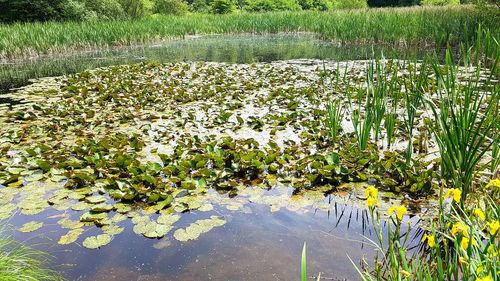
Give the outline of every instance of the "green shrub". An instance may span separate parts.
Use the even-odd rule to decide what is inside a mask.
[[[234,2],[231,0],[214,0],[210,5],[210,9],[212,13],[219,14],[228,14],[233,12],[236,10],[236,6]]]
[[[332,3],[330,0],[298,0],[298,4],[300,5],[303,10],[315,10],[324,11],[328,10]]]
[[[456,5],[460,4],[460,0],[422,0],[421,3],[423,5],[441,6],[450,5]]]
[[[62,18],[66,20],[77,21],[89,21],[94,20],[98,18],[97,13],[94,11],[88,10],[84,3],[80,1],[74,0],[68,0],[62,5],[62,9],[61,14]]]
[[[115,0],[83,0],[87,9],[96,13],[97,14],[97,18],[106,20],[111,19],[119,19],[126,18],[126,15],[121,5]]]
[[[188,9],[188,4],[182,0],[156,0],[153,9],[155,13],[157,13],[169,15],[182,15],[187,13]]]
[[[137,18],[142,17],[148,15],[151,11],[154,3],[148,0],[118,0],[119,3],[122,7],[126,15],[127,15],[132,18]]]
[[[365,0],[334,0],[329,4],[332,5],[328,8],[331,9],[349,9],[364,8],[368,7],[367,1]]]
[[[273,11],[294,11],[301,10],[299,3],[294,0],[249,0],[246,5],[244,9],[248,11],[254,12]]]
[[[205,0],[193,0],[189,7],[191,11],[196,12],[206,13],[210,12],[210,4]]]
[[[0,0],[0,22],[26,22],[55,20],[59,20],[63,19],[63,7],[66,1],[67,0]]]

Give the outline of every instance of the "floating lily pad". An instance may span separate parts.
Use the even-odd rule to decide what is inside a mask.
[[[65,245],[73,243],[77,241],[77,240],[84,231],[84,229],[79,228],[68,231],[68,233],[62,236],[61,237],[58,242],[58,244]]]
[[[185,229],[179,229],[174,232],[174,238],[178,240],[183,242],[196,239],[202,234],[207,232],[216,227],[223,226],[226,222],[223,218],[215,216],[211,216],[210,219],[199,220],[191,224]]]
[[[31,232],[35,231],[39,229],[43,226],[43,222],[40,222],[32,221],[27,223],[25,223],[21,228],[17,229],[22,232]]]
[[[87,237],[83,242],[83,246],[86,248],[91,249],[97,249],[106,245],[110,243],[112,239],[112,236],[108,234],[99,234],[101,235]]]

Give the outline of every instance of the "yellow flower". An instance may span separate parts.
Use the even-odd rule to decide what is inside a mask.
[[[488,276],[479,277],[475,280],[477,281],[493,281],[493,280],[491,276],[492,275],[486,275]]]
[[[467,237],[463,237],[461,241],[461,245],[462,249],[467,250],[469,246],[469,244],[472,245],[476,245],[476,243],[473,237],[472,240]]]
[[[486,223],[486,225],[489,229],[491,235],[493,235],[497,232],[500,227],[500,222],[497,220],[496,220]]]
[[[411,277],[411,273],[407,271],[403,270],[400,270],[401,274],[406,278],[407,278]]]
[[[490,180],[488,184],[487,183],[486,188],[495,187],[500,188],[500,179],[494,179]]]
[[[366,205],[369,207],[373,207],[378,205],[378,199],[373,197],[368,197],[366,200]]]
[[[480,208],[476,208],[473,213],[476,216],[482,221],[486,220],[485,219],[485,215],[483,211]]]
[[[428,243],[429,247],[433,248],[435,245],[435,236],[433,235],[429,235],[425,234],[422,239],[421,242],[425,242],[427,239],[427,245]]]
[[[365,195],[366,197],[370,197],[377,198],[378,196],[378,189],[374,187],[376,186],[371,185],[367,187],[365,191]]]
[[[458,189],[454,188],[452,188],[447,191],[445,195],[446,198],[451,198],[451,196],[456,203],[460,202],[462,191]]]
[[[459,262],[462,264],[468,264],[468,263],[467,259],[463,257],[459,257]]]
[[[461,222],[457,222],[452,226],[451,233],[454,237],[455,236],[458,234],[462,234],[463,236],[468,237],[468,226],[465,225]]]
[[[396,212],[398,221],[402,220],[403,215],[408,213],[407,208],[403,205],[399,206],[393,206],[388,209],[388,215],[391,216],[392,216],[393,213]]]

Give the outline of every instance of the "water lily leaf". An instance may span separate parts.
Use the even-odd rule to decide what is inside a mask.
[[[93,212],[108,212],[112,210],[113,208],[113,206],[109,204],[103,203],[95,205],[91,208],[92,213]]]
[[[158,217],[157,222],[160,224],[168,225],[172,225],[180,219],[180,215],[176,214],[163,214]]]
[[[71,209],[77,211],[81,211],[89,209],[92,205],[88,203],[83,201],[79,201],[78,203],[72,204]]]
[[[10,204],[2,205],[0,207],[0,220],[6,219],[11,217],[16,209],[17,209],[16,205],[12,203],[8,203]]]
[[[82,221],[72,220],[69,218],[62,218],[57,222],[62,228],[69,229],[74,229],[81,228],[83,225]]]
[[[124,230],[124,228],[116,225],[114,225],[110,224],[112,225],[107,225],[102,227],[103,232],[106,234],[113,235],[117,235],[123,232]]]
[[[86,196],[85,201],[89,203],[94,204],[102,203],[106,201],[106,197],[101,195],[93,195],[88,197],[87,198]]]
[[[103,220],[107,218],[107,213],[96,213],[86,212],[88,213],[84,213],[80,218],[80,221],[83,222],[97,222]]]
[[[91,249],[97,249],[110,243],[112,239],[112,236],[108,234],[99,234],[101,235],[87,237],[83,242],[83,246],[86,248]]]
[[[69,231],[68,232],[68,233],[60,237],[58,244],[63,245],[65,245],[73,243],[77,241],[77,240],[84,231],[84,229],[80,228],[76,228],[78,229],[73,229]]]
[[[22,232],[31,232],[35,231],[39,229],[43,226],[43,222],[40,222],[32,221],[27,223],[25,223],[21,228],[17,229]]]
[[[179,241],[183,242],[196,239],[202,234],[207,232],[216,227],[223,226],[226,222],[222,217],[212,216],[208,219],[199,220],[191,224],[185,229],[179,229],[174,232],[174,238]]]

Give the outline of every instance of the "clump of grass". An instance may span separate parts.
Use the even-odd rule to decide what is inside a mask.
[[[0,280],[5,281],[33,281],[31,280],[43,281],[64,280],[59,274],[47,268],[46,263],[50,257],[47,254],[20,243],[5,235],[5,232],[0,229]]]
[[[434,62],[433,67],[437,82],[437,93],[439,97],[439,105],[435,105],[430,99],[426,100],[431,106],[435,119],[431,127],[440,150],[441,162],[441,173],[444,178],[451,181],[453,186],[462,191],[461,200],[462,204],[472,189],[478,166],[498,136],[492,136],[494,128],[498,125],[499,119],[492,114],[498,110],[500,95],[500,88],[496,86],[493,77],[495,69],[491,69],[488,76],[480,88],[479,83],[482,78],[481,65],[476,66],[475,71],[469,81],[464,85],[458,82],[456,78],[457,72],[457,67],[453,60],[451,52],[447,51],[445,68]]]

